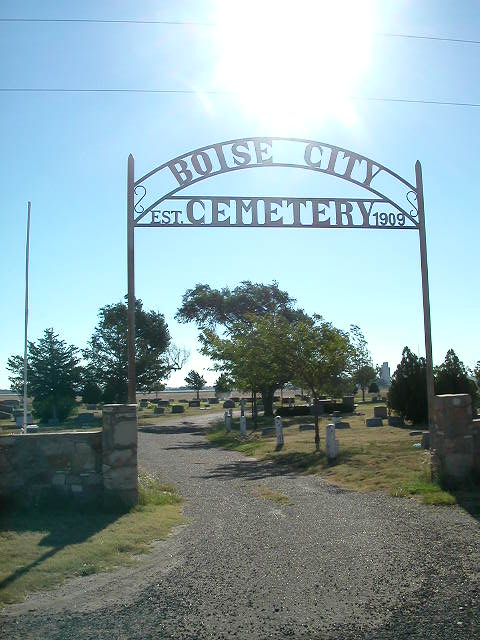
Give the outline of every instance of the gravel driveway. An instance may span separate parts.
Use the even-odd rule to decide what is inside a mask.
[[[290,474],[284,469],[211,447],[202,435],[202,426],[184,425],[180,431],[167,426],[156,433],[139,434],[139,463],[177,486],[186,499],[185,513],[190,523],[158,546],[139,568],[73,580],[55,592],[29,598],[24,604],[10,607],[1,620],[0,638],[142,640],[172,638],[185,640],[294,638],[331,640],[398,639],[473,640],[480,637],[479,587],[480,524],[458,508],[425,507],[411,500],[394,499],[378,494],[359,494],[338,489],[316,478]],[[285,506],[258,496],[259,487],[267,487],[288,496],[291,502]]]

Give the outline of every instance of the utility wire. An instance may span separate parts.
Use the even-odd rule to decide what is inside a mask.
[[[0,93],[21,93],[25,92],[32,93],[110,93],[157,94],[201,95],[240,95],[242,92],[216,90],[208,90],[202,91],[192,90],[164,89],[102,88],[34,88],[30,87],[14,88],[10,88],[0,87]],[[471,107],[476,108],[480,107],[480,103],[470,102],[448,101],[420,99],[377,97],[363,96],[349,96],[351,100],[358,101],[385,102],[415,104],[436,105],[458,107]]]
[[[152,20],[118,19],[71,19],[23,18],[0,18],[0,22],[7,23],[75,23],[108,24],[128,24],[151,25],[199,26],[202,27],[214,27],[219,23],[198,21]],[[467,44],[480,45],[480,40],[419,35],[399,33],[383,32],[374,32],[375,36],[425,40],[463,44]]]

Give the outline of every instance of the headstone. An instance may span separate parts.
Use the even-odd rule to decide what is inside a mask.
[[[172,408],[172,414],[176,414],[185,412],[185,408],[184,405],[173,405]]]
[[[170,402],[169,400],[158,400],[157,402],[157,406],[160,407],[165,407],[169,406]]]
[[[286,405],[290,404],[291,398],[286,397],[282,399],[282,404],[288,404]]]
[[[280,416],[276,416],[274,420],[275,421],[275,425],[277,440],[277,446],[283,446],[284,442],[283,429],[282,419]]]
[[[235,406],[235,402],[234,401],[230,399],[231,400],[226,400],[223,404],[223,408],[225,409],[232,408]]]
[[[146,408],[148,405],[148,400],[146,399],[141,399],[139,405],[140,403],[140,408]]]
[[[224,416],[225,422],[225,426],[227,433],[231,431],[232,417],[228,412],[225,412]]]
[[[315,428],[314,424],[300,424],[299,426],[299,430],[302,431],[307,431],[314,430]]]
[[[79,426],[83,426],[91,424],[94,420],[95,417],[93,413],[79,413],[77,416],[77,423]]]
[[[38,425],[31,424],[27,424],[25,431],[27,434],[30,433],[36,433],[40,430],[39,429]]]
[[[376,418],[387,419],[388,416],[387,411],[387,407],[382,405],[383,406],[378,406],[374,407],[374,417]]]
[[[86,409],[90,411],[95,410],[97,409],[97,405],[94,403],[90,403],[86,404]]]
[[[262,429],[261,435],[264,437],[268,437],[274,434],[276,431],[275,427],[266,427]]]
[[[343,408],[346,413],[353,413],[354,411],[354,397],[353,395],[349,395],[347,396],[343,396],[342,402],[343,404]]]
[[[200,406],[200,400],[192,400],[190,401],[189,402],[189,407],[192,408],[199,408]]]
[[[409,432],[410,437],[411,436],[419,436],[423,435],[423,431],[421,430],[413,430]]]
[[[157,406],[154,410],[154,414],[157,415],[161,415],[165,413],[165,407],[159,407]]]
[[[430,449],[430,431],[426,431],[422,433],[421,449]]]
[[[239,402],[240,401],[240,397],[235,396],[231,396],[230,400],[231,399],[235,404],[235,402]]]
[[[240,430],[241,438],[244,439],[246,438],[246,418],[247,417],[244,416],[240,417]]]
[[[20,405],[20,401],[15,399],[6,399],[8,400],[3,400],[1,404],[5,406],[10,406],[12,410],[19,409]]]
[[[341,412],[339,411],[333,411],[332,414],[331,419],[332,417],[331,423],[336,424],[341,421]]]
[[[12,418],[12,414],[9,412],[5,412],[7,411],[0,410],[0,419],[4,420],[6,419],[10,419]]]
[[[376,395],[374,396],[371,397],[371,402],[377,402],[377,396]]]
[[[245,413],[245,400],[242,398],[240,402],[241,408],[241,417],[244,417]]]
[[[365,420],[367,428],[368,427],[382,427],[383,425],[383,421],[381,418],[377,418],[373,417],[375,418],[368,418]]]
[[[336,429],[350,429],[350,423],[341,420],[335,424]]]
[[[15,417],[16,426],[22,428],[24,425],[24,419],[23,412],[21,412],[19,416],[18,413]],[[33,417],[31,413],[27,413],[27,425],[32,424],[33,424]]]
[[[388,424],[389,426],[398,427],[403,427],[405,423],[404,422],[404,418],[401,416],[389,416],[388,419]]]
[[[207,399],[209,404],[218,404],[219,402],[218,398],[214,397],[213,398],[209,398]]]
[[[326,426],[326,455],[329,461],[336,459],[338,455],[338,442],[335,437],[335,424],[331,423]]]

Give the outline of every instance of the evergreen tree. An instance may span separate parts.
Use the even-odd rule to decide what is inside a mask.
[[[424,358],[418,357],[406,346],[402,353],[402,359],[392,377],[391,386],[388,393],[388,404],[390,408],[399,413],[405,418],[415,423],[426,423],[428,418],[428,409],[426,379],[426,363]]]
[[[478,389],[475,383],[469,376],[469,371],[455,353],[453,349],[448,349],[444,362],[439,366],[435,368],[435,393],[439,395],[444,394],[469,393],[472,399],[472,409],[476,409],[479,403],[479,396]]]
[[[192,369],[185,378],[185,381],[188,387],[196,391],[197,395],[197,400],[199,400],[199,392],[206,386],[206,381],[201,374],[196,371]]]
[[[81,370],[79,366],[78,350],[73,345],[69,345],[55,334],[53,328],[48,328],[37,342],[28,342],[28,364],[27,393],[29,397],[33,397],[33,412],[43,421],[51,419],[64,420],[71,412],[75,404],[75,399],[79,384]],[[23,395],[23,372],[24,360],[22,356],[12,356],[7,363],[7,368],[13,374],[9,377],[12,387],[19,395]]]

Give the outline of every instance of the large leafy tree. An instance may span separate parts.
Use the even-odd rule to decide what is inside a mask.
[[[188,387],[196,391],[197,395],[197,401],[199,398],[199,392],[206,386],[206,381],[200,373],[192,369],[185,378],[185,381]]]
[[[351,362],[351,366],[353,382],[358,384],[362,392],[362,400],[365,401],[365,392],[376,377],[376,371],[373,364],[367,341],[364,336],[359,326],[355,325],[351,325],[350,330],[350,340],[352,345]]]
[[[81,370],[79,364],[78,350],[75,346],[69,345],[56,334],[52,328],[48,328],[37,342],[28,342],[28,365],[27,392],[29,396],[33,398],[33,409],[35,414],[45,421],[49,418],[63,420],[70,414],[75,404],[75,398],[80,380]],[[12,356],[7,363],[7,368],[12,373],[9,377],[12,387],[19,395],[23,395],[23,374],[24,360],[22,356]]]
[[[123,403],[127,401],[128,389],[127,305],[121,302],[101,307],[98,315],[99,321],[83,355],[87,363],[88,379],[95,382],[103,391],[103,398],[105,402]],[[186,360],[186,353],[171,345],[171,338],[163,315],[155,311],[144,311],[141,300],[137,299],[135,311],[136,382],[136,389],[144,391],[153,391],[162,387],[162,381],[170,372],[181,368]]]
[[[458,357],[453,349],[449,349],[443,363],[435,368],[435,390],[436,394],[444,394],[467,393],[471,395],[472,401],[472,408],[475,409],[479,403],[479,395],[477,386],[470,376],[470,371]]]
[[[338,329],[318,315],[314,315],[313,318],[306,319],[296,324],[292,333],[293,343],[291,351],[295,381],[301,386],[310,390],[316,404],[320,395],[327,394],[335,395],[342,390],[350,377],[351,357],[352,349],[348,334]],[[320,440],[319,435],[318,412],[315,412],[315,443],[318,450]]]
[[[428,418],[427,386],[426,385],[426,363],[424,358],[416,356],[408,347],[404,347],[402,354],[402,358],[400,363],[392,376],[391,386],[388,392],[388,404],[390,408],[399,413],[407,419],[415,423],[426,423]]]
[[[249,318],[268,315],[283,316],[291,322],[303,312],[295,308],[295,300],[286,292],[281,290],[276,282],[269,284],[252,283],[251,281],[244,281],[239,285],[232,289],[225,287],[221,289],[212,289],[208,284],[197,284],[193,289],[187,290],[182,299],[182,304],[176,315],[176,319],[180,322],[194,322],[201,328],[215,328],[218,324],[227,328],[239,322],[250,323]]]
[[[243,388],[261,392],[266,415],[273,415],[273,394],[278,385],[283,384],[290,379],[291,372],[289,360],[277,353],[272,334],[270,345],[267,324],[261,319],[275,319],[276,323],[282,322],[282,329],[304,317],[303,311],[296,308],[295,301],[289,294],[278,287],[278,283],[263,284],[244,281],[234,288],[212,289],[209,285],[199,284],[186,292],[176,316],[180,322],[195,322],[201,331],[205,331],[201,336],[204,353],[209,353],[208,340],[220,333],[235,346],[242,344],[245,349],[250,349],[249,345],[256,344],[256,361],[252,358],[252,365],[256,365],[246,378],[241,376],[237,367],[237,376],[232,376],[238,386],[240,378],[245,380]],[[229,373],[230,369],[225,364],[222,370]],[[216,360],[229,360],[217,356]],[[283,363],[284,369],[279,370],[280,363]],[[239,352],[234,359],[242,357]],[[210,353],[215,354],[215,348]],[[213,340],[212,345],[217,343]]]
[[[275,390],[290,380],[293,373],[291,351],[292,343],[291,336],[292,326],[283,315],[268,314],[263,316],[256,316],[250,314],[243,320],[230,325],[227,336],[222,337],[212,329],[205,328],[200,337],[202,344],[202,352],[216,362],[215,368],[231,379],[238,388],[250,390],[254,396],[257,392],[261,393],[264,405],[264,415],[273,416],[273,398]]]

